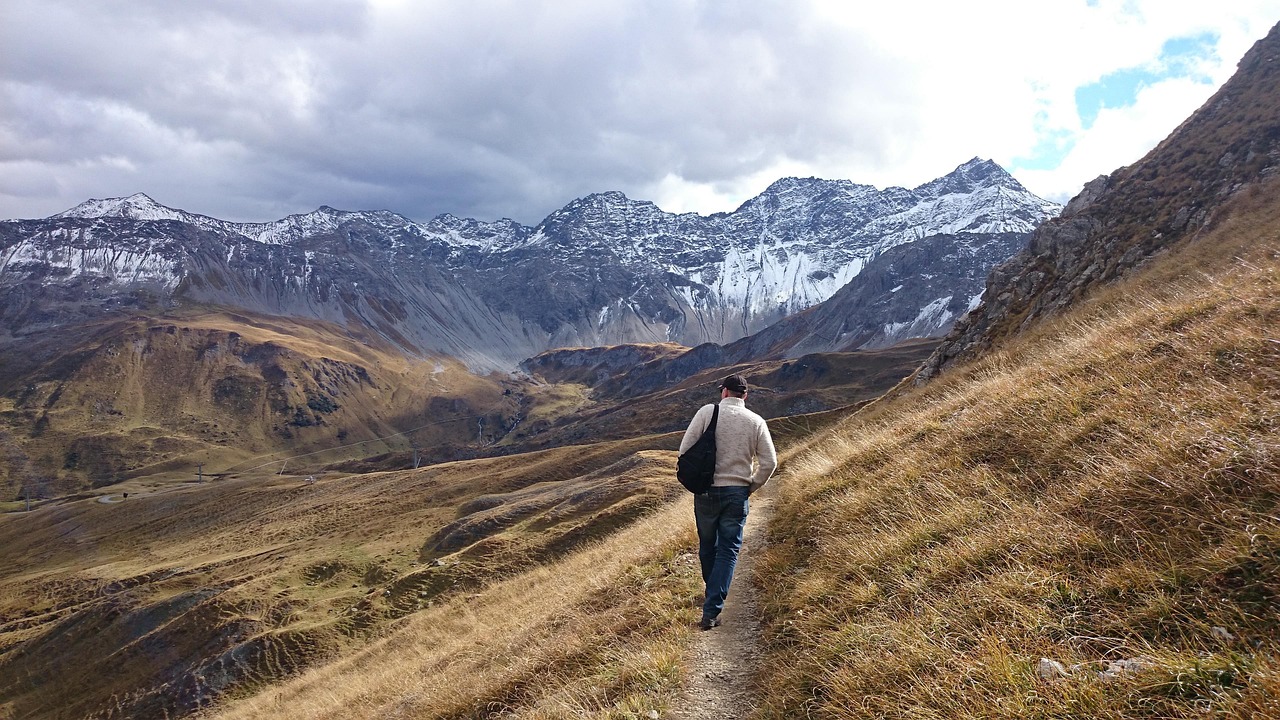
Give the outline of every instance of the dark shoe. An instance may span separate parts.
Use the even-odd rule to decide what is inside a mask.
[[[721,625],[721,621],[719,617],[703,617],[698,624],[700,630],[706,631]]]

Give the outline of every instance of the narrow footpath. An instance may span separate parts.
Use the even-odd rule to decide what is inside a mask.
[[[686,690],[670,716],[679,720],[712,720],[747,718],[756,708],[754,680],[762,660],[761,637],[757,595],[754,585],[754,565],[756,556],[764,547],[765,525],[772,509],[774,484],[770,483],[751,497],[743,544],[728,598],[721,616],[724,624],[711,630],[697,633],[694,641],[693,661]]]

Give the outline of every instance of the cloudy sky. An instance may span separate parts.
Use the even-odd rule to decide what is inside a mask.
[[[422,221],[442,212],[488,220],[506,216],[531,225],[577,196],[616,189],[674,212],[731,210],[781,177],[795,174],[912,187],[944,174],[974,156],[994,159],[1040,196],[1064,202],[1087,180],[1136,160],[1207,99],[1230,76],[1242,54],[1280,19],[1280,0],[1117,0],[865,2],[826,0],[409,0],[4,0],[0,7],[0,218],[44,217],[86,200],[145,192],[163,204],[230,220],[261,221],[329,205],[345,209],[390,209]]]

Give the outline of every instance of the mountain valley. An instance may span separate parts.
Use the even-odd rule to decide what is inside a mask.
[[[327,208],[269,223],[233,223],[164,207],[144,195],[90,201],[47,219],[0,222],[0,439],[9,461],[0,479],[12,502],[44,499],[150,475],[177,479],[266,467],[320,470],[334,463],[390,468],[676,429],[693,399],[671,403],[666,396],[734,366],[763,377],[804,367],[827,373],[820,384],[769,383],[756,394],[770,417],[819,412],[869,399],[912,371],[918,352],[875,354],[907,338],[939,336],[976,302],[988,269],[1021,249],[1031,228],[1057,211],[989,161],[974,159],[943,178],[910,190],[814,179],[782,179],[732,214],[675,216],[612,191],[576,200],[532,228],[506,220],[488,223],[442,215],[422,225],[390,212],[345,212]],[[540,352],[599,346],[668,349],[599,383],[547,382],[531,371]],[[861,365],[880,367],[889,356],[901,363],[864,381]],[[643,395],[645,412],[614,409]],[[821,321],[792,320],[797,309]]]
[[[143,195],[86,203],[54,218],[0,222],[0,558],[0,718],[676,718],[697,663],[695,621],[702,594],[690,498],[673,479],[680,430],[726,372],[744,373],[779,445],[780,473],[762,490],[768,528],[751,552],[760,632],[760,672],[751,678],[753,718],[945,717],[1260,718],[1280,716],[1280,24],[1242,59],[1237,74],[1151,153],[1089,184],[1060,213],[985,160],[912,190],[792,177],[728,214],[676,216],[613,192],[579,198],[533,227],[441,216],[421,225],[389,212],[320,211],[271,223],[232,223],[163,207]]]

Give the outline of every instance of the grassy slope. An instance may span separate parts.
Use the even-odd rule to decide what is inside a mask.
[[[791,463],[772,529],[774,543],[760,566],[771,646],[762,718],[1192,717],[1211,711],[1234,717],[1280,717],[1280,320],[1280,181],[1236,199],[1225,220],[1193,244],[1159,259],[1136,279],[1100,292],[1080,308],[937,382],[873,405],[817,439]],[[1143,658],[1148,669],[1108,681],[1096,674],[1113,660]],[[1040,680],[1034,668],[1042,657],[1081,667],[1058,681]]]
[[[229,697],[243,696],[309,668],[346,658],[336,668],[360,667],[359,657],[386,658],[387,646],[363,649],[385,635],[391,647],[418,646],[405,631],[454,635],[457,645],[435,647],[428,672],[450,678],[451,695],[414,700],[393,696],[389,704],[418,703],[443,717],[496,703],[538,704],[552,690],[529,684],[541,661],[562,669],[567,701],[601,707],[638,702],[632,695],[649,693],[651,704],[674,687],[670,664],[679,661],[679,636],[693,616],[693,560],[674,560],[689,543],[689,526],[669,504],[681,491],[671,480],[674,453],[649,449],[669,438],[646,438],[520,456],[443,464],[412,471],[329,478],[310,485],[295,477],[257,478],[143,492],[109,505],[85,498],[0,517],[0,717],[176,716]],[[463,683],[450,667],[491,666],[477,678]],[[415,650],[393,662],[413,664],[425,656]],[[606,688],[596,674],[633,672],[636,676],[612,677]],[[654,596],[625,590],[638,582],[652,588]],[[572,688],[601,686],[589,700]]]
[[[168,316],[115,319],[69,334],[57,359],[21,378],[7,377],[0,400],[0,458],[0,497],[17,498],[28,486],[45,499],[139,475],[192,478],[200,461],[208,473],[259,463],[319,449],[336,448],[310,461],[330,462],[408,447],[412,441],[427,449],[478,447],[476,416],[484,415],[495,424],[518,409],[498,379],[473,376],[454,360],[411,359],[374,341],[363,341],[332,325],[193,308]],[[393,434],[414,427],[412,435]]]
[[[229,706],[213,716],[221,718],[381,718],[386,717],[445,718],[498,717],[510,712],[528,718],[596,717],[637,718],[651,709],[666,709],[677,692],[694,615],[694,596],[699,585],[692,555],[691,509],[687,500],[675,504],[583,552],[412,615],[387,638],[340,661],[312,670],[278,687]]]

